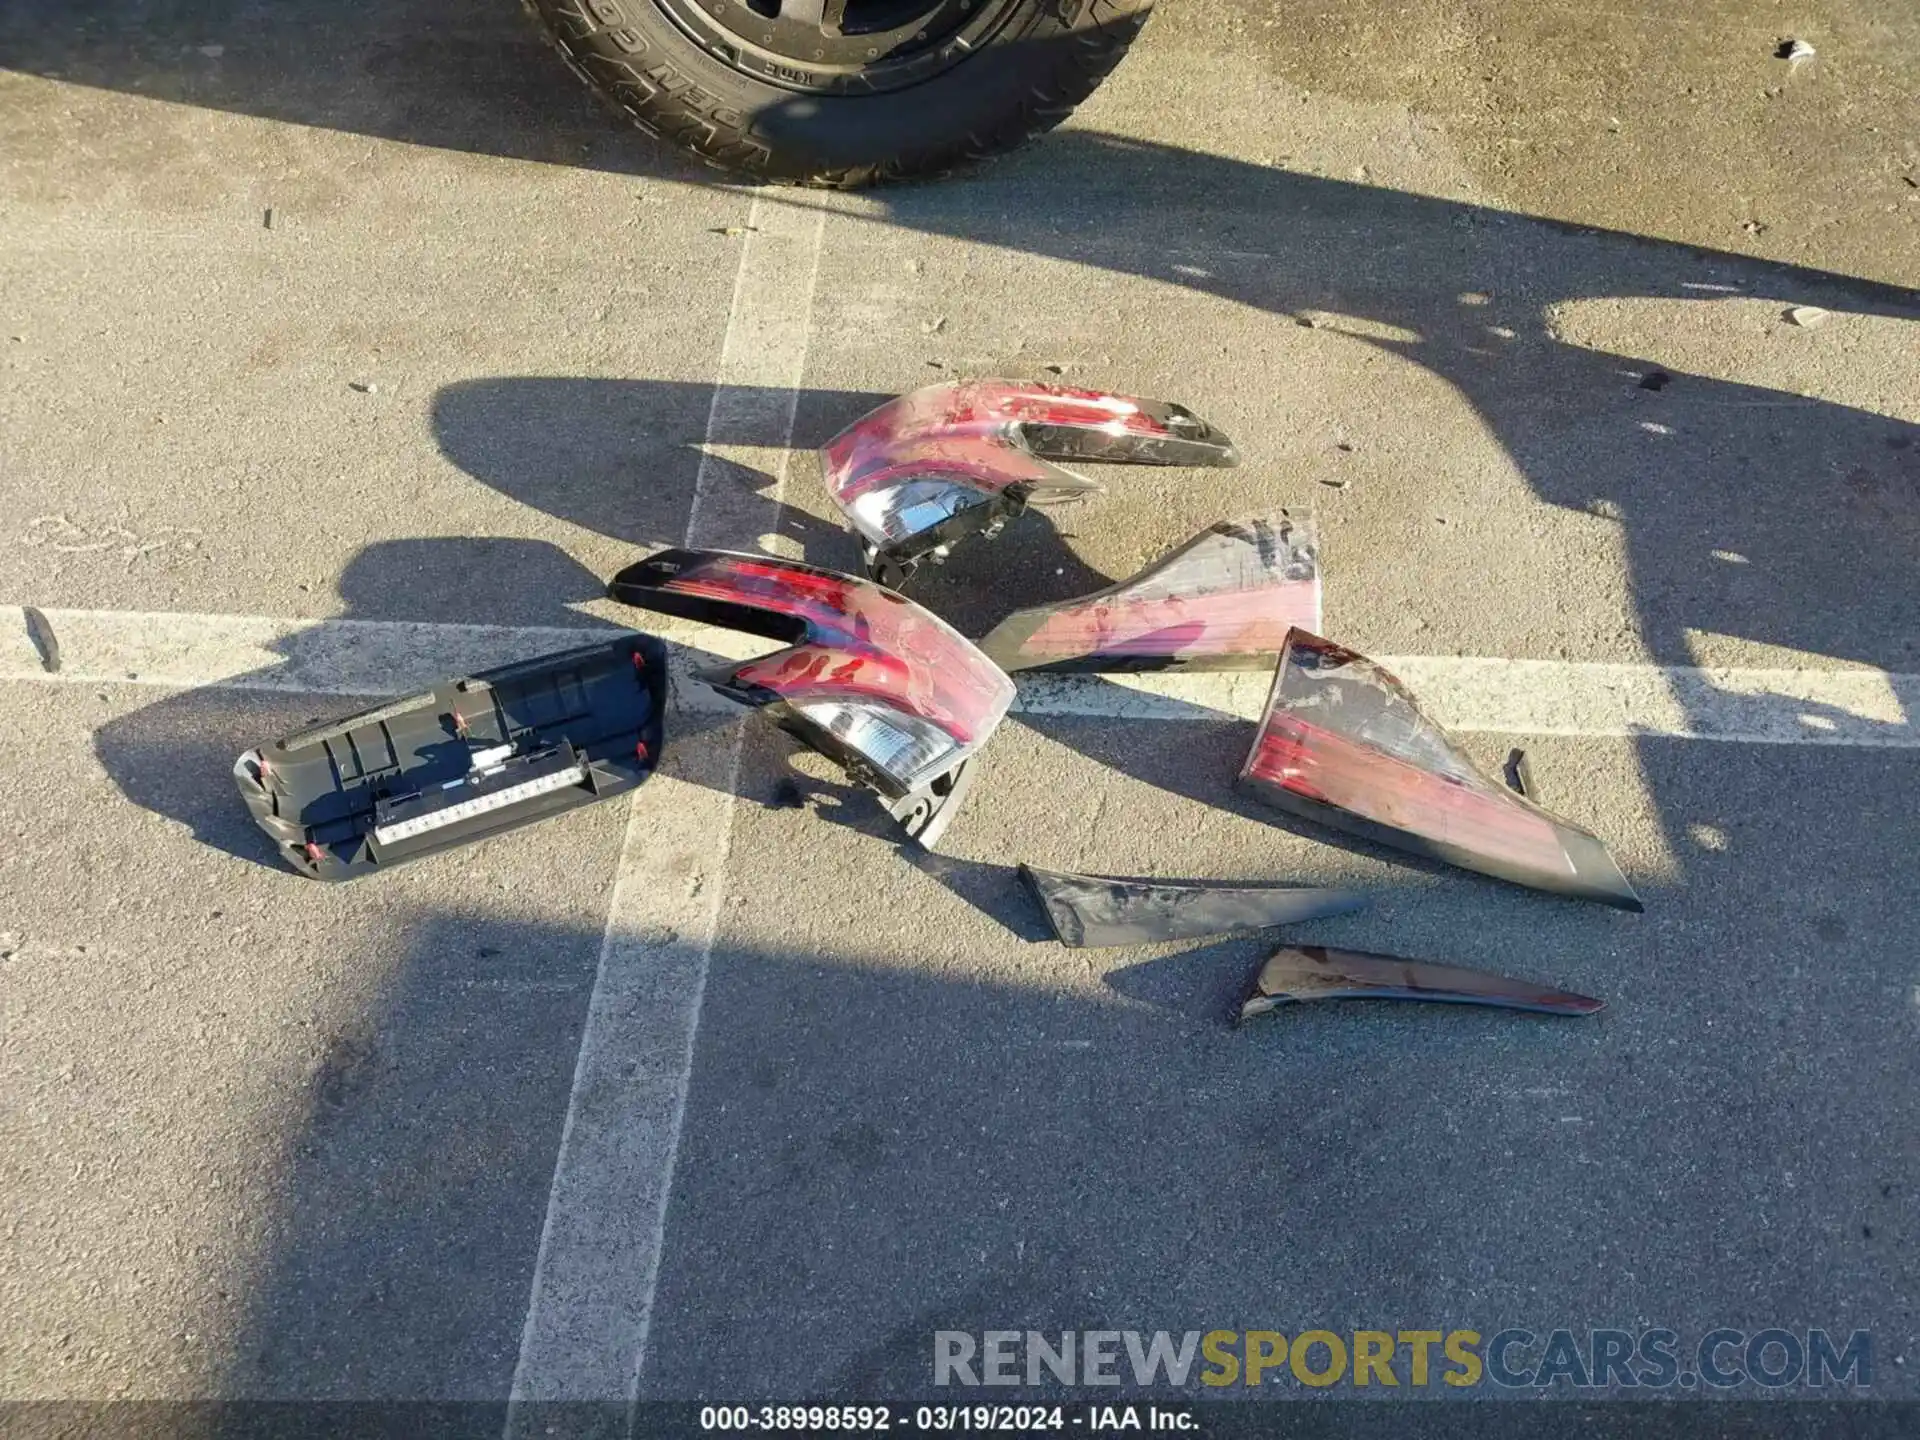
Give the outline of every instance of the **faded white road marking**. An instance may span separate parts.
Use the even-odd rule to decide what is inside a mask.
[[[1380,663],[1404,681],[1436,723],[1453,730],[1534,735],[1615,736],[1645,735],[1755,743],[1920,747],[1920,676],[1870,669],[1755,669],[1464,657],[1379,657]],[[1142,719],[1257,718],[1265,706],[1271,675],[1245,672],[1201,675],[1181,674],[1092,677],[1023,676],[1017,708],[1029,713]]]
[[[729,854],[741,751],[741,727],[733,724],[670,750],[661,775],[634,794],[543,1228],[506,1427],[508,1437],[539,1430],[538,1402],[633,1398],[645,1357],[676,1157]],[[751,208],[686,535],[687,544],[751,549],[757,536],[777,529],[785,466],[781,460],[770,495],[754,487],[728,448],[775,446],[786,455],[804,367],[825,214],[755,201]],[[679,684],[675,695],[691,701],[705,686]]]
[[[1586,736],[1655,736],[1757,743],[1920,748],[1920,676],[1872,669],[1661,667],[1643,664],[1419,656],[1382,658],[1442,726],[1464,732]],[[291,620],[266,617],[50,609],[43,612],[60,643],[61,669],[46,673],[19,607],[0,607],[0,680],[89,684],[129,682],[179,688],[220,687],[312,694],[383,695],[596,639],[613,632],[582,627],[499,627],[360,620]],[[1263,672],[1095,677],[1023,675],[1017,713],[1150,720],[1257,718],[1271,678]],[[646,628],[671,642],[681,676],[675,703],[688,710],[732,713],[735,708],[686,673],[719,657],[741,658],[768,650],[771,641],[651,615]]]
[[[216,687],[289,693],[370,696],[400,694],[453,674],[464,674],[563,649],[600,643],[623,632],[613,627],[569,626],[500,626],[349,619],[302,619],[193,613],[42,609],[60,645],[59,673],[47,674],[27,631],[22,607],[0,607],[0,680],[40,680],[78,684],[133,683],[173,688]],[[683,662],[698,665],[715,658],[743,658],[769,650],[769,643],[740,633],[648,615],[645,629],[669,641]],[[702,686],[690,686],[684,701],[700,705]]]

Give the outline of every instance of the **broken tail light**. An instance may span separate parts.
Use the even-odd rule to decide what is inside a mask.
[[[1243,787],[1271,805],[1388,845],[1420,853],[1515,883],[1640,912],[1643,905],[1598,838],[1484,776],[1418,708],[1404,686],[1376,663],[1307,632],[1295,630],[1282,653],[1267,707],[1239,780]]]
[[[1598,999],[1474,969],[1409,960],[1393,956],[1311,946],[1282,948],[1264,963],[1239,1011],[1243,1021],[1288,1004],[1340,999],[1386,999],[1479,1005],[1567,1016],[1592,1014],[1605,1007]]]
[[[1002,719],[1014,696],[1013,682],[966,639],[922,607],[877,584],[783,559],[726,552],[678,549],[657,554],[622,570],[608,587],[616,601],[788,642],[788,649],[710,671],[703,677],[721,693],[746,705],[765,708],[771,718],[877,791],[910,834],[930,848],[948,825],[970,780],[972,759]]]
[[[1002,379],[931,385],[886,403],[851,426],[821,449],[826,488],[863,542],[870,576],[897,586],[925,559],[943,560],[953,544],[973,533],[992,534],[1027,506],[1072,499],[1105,488],[1052,462],[1076,460],[1164,465],[1227,466],[1239,459],[1230,441],[1207,422],[1177,404],[1060,386]]]
[[[440,684],[434,689],[314,728],[241,755],[234,766],[235,783],[256,821],[298,872],[321,880],[340,880],[457,846],[631,790],[651,774],[661,754],[666,683],[666,648],[652,636],[628,635],[609,643],[555,654]]]
[[[1366,896],[1350,891],[1271,884],[1125,878],[1053,872],[1022,864],[1019,873],[1042,905],[1058,940],[1069,947],[1116,946],[1205,937],[1283,925],[1348,913],[1364,907]]]
[[[1320,622],[1320,586],[1312,525],[1281,513],[1216,524],[1125,582],[1072,601],[1013,612],[981,641],[981,647],[1002,669],[1109,672],[1175,668],[1198,669],[1252,668],[1272,664],[1292,628],[1316,629]]]

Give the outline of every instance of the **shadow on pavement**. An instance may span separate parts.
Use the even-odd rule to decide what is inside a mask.
[[[464,152],[693,182],[711,181],[715,173],[617,119],[573,77],[514,0],[395,0],[391,3],[343,7],[325,0],[103,0],[85,5],[13,4],[0,11],[0,68],[202,108]]]
[[[229,1375],[229,1394],[254,1398],[476,1400],[504,1398],[511,1379],[600,939],[480,914],[443,914],[408,928],[403,954],[341,957],[387,976],[378,1002],[353,1025],[325,1037],[327,1050],[311,1081],[269,1271],[253,1298],[245,1345]]]
[[[984,964],[935,973],[914,961],[928,938],[960,923],[961,887],[943,873],[867,935],[821,945],[765,939],[820,873],[809,852],[763,853],[739,879],[745,929],[726,926],[712,951],[642,1399],[927,1399],[934,1329],[1503,1327],[1659,1322],[1696,1335],[1720,1324],[1871,1324],[1896,1339],[1914,1268],[1903,1231],[1920,1155],[1885,1138],[1910,1131],[1915,1059],[1905,964],[1884,942],[1867,855],[1916,843],[1912,813],[1887,811],[1869,834],[1809,849],[1786,823],[1810,794],[1857,814],[1898,788],[1903,756],[1791,748],[1770,771],[1699,758],[1690,742],[1647,741],[1649,777],[1682,816],[1715,804],[1749,817],[1622,937],[1615,916],[1534,928],[1516,953],[1459,923],[1471,897],[1435,894],[1408,910],[1301,927],[1287,938],[1422,952],[1441,930],[1474,962],[1611,997],[1616,1007],[1590,1021],[1363,1002],[1306,1007],[1233,1030],[1220,1021],[1273,940],[1249,936],[1180,951],[1023,949],[1018,984]],[[326,1036],[288,1138],[292,1176],[224,1393],[233,1397],[498,1401],[512,1374],[601,933],[454,909],[407,926],[397,950],[346,947],[335,962],[368,980],[369,1002]],[[745,789],[774,784],[775,747],[754,744]],[[1703,976],[1701,933],[1740,969]],[[1509,893],[1509,921],[1549,902]]]
[[[1778,318],[1790,304],[1911,324],[1920,318],[1920,290],[1501,212],[1480,206],[1307,176],[1176,148],[1073,130],[969,178],[879,193],[880,214],[836,217],[833,225],[883,225],[1152,280],[1224,299],[1423,367],[1463,398],[1542,503],[1615,525],[1627,574],[1617,622],[1603,596],[1557,594],[1551,550],[1528,556],[1525,539],[1461,565],[1449,530],[1421,509],[1416,486],[1404,547],[1338,555],[1339,583],[1395,629],[1395,649],[1418,654],[1427,624],[1474,634],[1489,591],[1507,580],[1483,565],[1510,559],[1553,659],[1615,658],[1637,638],[1658,664],[1697,666],[1745,642],[1814,657],[1910,672],[1920,661],[1920,424],[1868,408],[1876,381],[1859,382],[1854,404],[1687,370],[1668,355],[1672,310],[1631,327],[1658,355],[1589,347],[1569,331],[1569,306],[1646,300],[1681,307],[1750,300],[1747,324],[1771,324],[1770,346],[1808,338]],[[624,387],[615,410],[680,410],[676,385],[503,377],[465,382],[438,397],[435,420],[443,451],[481,479],[578,524],[625,534],[603,498],[486,463],[491,441],[473,416],[605,411],[604,386]],[[1049,517],[1028,516],[991,545],[961,547],[947,566],[913,581],[911,594],[974,636],[1013,608],[1095,590],[1114,580],[1081,562]],[[795,447],[817,446],[874,398],[831,391],[802,392]],[[786,528],[816,562],[847,567],[856,553],[845,535],[789,506]],[[1513,502],[1502,485],[1434,498],[1436,512]],[[1119,745],[1110,763],[1139,775],[1133,748]],[[1813,704],[1800,716],[1810,735],[1827,720]],[[1088,502],[1113,512],[1126,503],[1123,491]],[[1807,369],[1810,390],[1833,384],[1823,370]],[[800,503],[831,515],[823,496]],[[1905,731],[1914,716],[1877,723]],[[1676,850],[1685,837],[1663,817]]]
[[[683,542],[691,484],[673,506],[662,502],[659,486],[629,481],[640,432],[657,433],[668,418],[706,412],[713,387],[670,381],[518,376],[470,380],[445,387],[434,397],[431,418],[435,437],[444,455],[477,479],[528,505],[591,530],[650,549]],[[991,543],[959,547],[947,565],[922,571],[909,588],[913,597],[967,633],[980,634],[1011,609],[1103,588],[1112,580],[1078,558],[1055,525],[1072,523],[1073,506],[1029,511]],[[860,573],[861,549],[824,494],[800,495],[801,487],[821,488],[813,450],[889,397],[875,393],[804,390],[796,412],[786,493],[777,531],[809,563]],[[783,410],[774,391],[737,386],[745,402],[729,409],[743,417],[739,434],[722,427],[709,436],[715,446],[766,446],[761,417]],[[733,488],[770,498],[777,484],[772,474],[716,456],[705,483],[717,491]],[[697,443],[689,439],[684,454],[655,451],[655,463],[672,473],[692,474],[698,464]],[[1109,472],[1112,467],[1089,466],[1089,473]]]
[[[1863,407],[1687,371],[1657,355],[1610,353],[1570,338],[1567,307],[1579,302],[1756,300],[1773,320],[1790,304],[1920,322],[1920,291],[1624,234],[1544,221],[1459,202],[1318,178],[1167,146],[1074,130],[984,173],[944,186],[883,193],[877,223],[1129,275],[1220,297],[1292,324],[1303,322],[1426,368],[1466,400],[1542,502],[1617,520],[1625,543],[1633,608],[1647,646],[1661,663],[1694,663],[1688,632],[1707,632],[1906,670],[1920,653],[1920,589],[1903,580],[1920,560],[1920,424]],[[1391,569],[1417,565],[1421,591],[1411,606],[1470,611],[1495,577],[1447,565],[1443,530],[1397,556],[1341,557],[1390,594],[1407,593]],[[1671,345],[1669,309],[1633,327],[1652,347]],[[1777,322],[1769,344],[1790,344],[1805,335]],[[1437,507],[1479,503],[1471,495],[1435,499]],[[1856,389],[1862,401],[1885,393],[1870,380]],[[1808,386],[1830,383],[1808,358]],[[1641,384],[1656,369],[1668,377],[1656,391]]]

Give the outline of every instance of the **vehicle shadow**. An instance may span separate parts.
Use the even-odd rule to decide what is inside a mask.
[[[1843,1313],[1866,1325],[1896,1315],[1911,1255],[1873,1228],[1894,1226],[1916,1157],[1871,1143],[1905,1121],[1911,1087],[1887,1084],[1862,1097],[1850,1076],[1913,1071],[1907,1023],[1874,1001],[1905,982],[1897,967],[1832,966],[1812,976],[1735,886],[1649,916],[1657,945],[1684,953],[1706,917],[1752,947],[1743,983],[1702,988],[1683,966],[1631,964],[1646,992],[1631,1009],[1577,1021],[1433,1005],[1309,1005],[1235,1029],[1218,1016],[1245,988],[1268,946],[1251,936],[1142,962],[1139,952],[1037,951],[1014,971],[941,974],[903,960],[959,920],[931,887],[915,913],[881,917],[859,942],[783,942],[773,916],[748,921],[698,957],[671,935],[643,959],[666,975],[698,962],[706,988],[640,1397],[733,1400],[931,1400],[933,1330],[1371,1326],[1386,1316],[1451,1316],[1480,1329],[1624,1309],[1701,1334],[1755,1286],[1785,1313]],[[306,1090],[284,1096],[290,1181],[226,1391],[233,1396],[497,1401],[513,1375],[600,935],[451,908],[408,927],[404,948],[338,957],[378,980],[357,1018],[335,1025]],[[1623,961],[1576,936],[1539,934],[1515,969],[1597,994],[1619,987]],[[1821,1175],[1819,1194],[1729,1211],[1726,1192],[1799,1174]],[[788,911],[809,880],[767,871],[738,880],[772,912]],[[1702,1143],[1684,1121],[1768,1128],[1768,1147]],[[1591,1255],[1628,1233],[1642,1261],[1629,1276],[1593,1265]],[[611,1246],[609,1295],[636,1303],[632,1256]],[[1706,1277],[1677,1260],[1717,1242],[1740,1256]],[[645,1218],[620,1199],[594,1222],[610,1236]],[[1757,1033],[1792,1063],[1741,1066]],[[1024,1403],[1075,1398],[1045,1384],[1018,1394]],[[1283,1381],[1257,1398],[1303,1398]]]
[[[1629,603],[1621,617],[1660,663],[1692,664],[1704,635],[1911,670],[1920,651],[1920,599],[1908,581],[1920,552],[1920,425],[1880,412],[1871,384],[1824,399],[1822,368],[1808,360],[1804,393],[1729,378],[1723,355],[1696,371],[1667,357],[1677,307],[1818,305],[1840,316],[1920,318],[1920,291],[1713,250],[1510,214],[1489,207],[1313,176],[1161,143],[1072,128],[987,169],[939,183],[883,190],[832,224],[884,226],[1140,278],[1230,302],[1423,367],[1459,394],[1544,503],[1618,524],[1629,566]],[[457,150],[699,180],[712,176],[604,115],[512,7],[404,0],[345,24],[314,0],[210,0],[158,10],[134,0],[111,0],[84,13],[17,5],[0,18],[0,67],[166,99]],[[446,451],[483,479],[606,533],[662,543],[578,488],[506,474],[474,441],[488,422],[473,401],[504,398],[525,412],[579,406],[591,387],[492,394],[455,386],[436,417]],[[1340,555],[1351,585],[1409,620],[1473,610],[1489,578],[1449,563],[1448,534],[1430,523],[1394,555]],[[1021,554],[1034,526],[995,549],[993,569],[931,576],[925,596],[966,623],[985,615],[994,575],[1056,566],[1065,594],[1096,583],[1048,545]],[[1660,301],[1647,319],[1587,340],[1573,307]],[[823,436],[859,411],[861,397],[823,392],[808,421]],[[1597,638],[1595,621],[1542,627],[1575,658]],[[1454,489],[1452,506],[1505,503],[1503,494]],[[818,204],[806,193],[765,191],[767,203]],[[1529,559],[1521,548],[1500,582],[1515,584]],[[1777,326],[1769,347],[1812,338]],[[775,127],[792,100],[771,106],[761,121]]]
[[[400,0],[345,12],[324,0],[199,0],[156,6],[144,0],[103,0],[80,7],[29,0],[0,9],[0,68],[195,107],[476,154],[689,182],[711,182],[715,172],[619,120],[575,79],[516,3],[468,3],[464,0]]]
[[[711,393],[711,387],[673,381],[505,375],[458,382],[438,390],[431,405],[432,431],[443,454],[473,477],[537,510],[647,549],[682,543],[685,513],[662,517],[632,487],[599,480],[632,448],[635,428],[648,426],[651,417],[688,414]],[[1011,609],[1100,589],[1113,581],[1077,556],[1059,528],[1072,522],[1073,506],[1026,512],[993,541],[960,546],[946,565],[923,568],[908,587],[911,596],[966,632],[978,636]],[[861,547],[822,490],[815,450],[850,423],[892,397],[876,393],[808,389],[797,405],[784,496],[775,533],[800,559],[832,569],[860,573]],[[719,428],[705,438],[710,450],[770,444],[759,417],[780,410],[769,391],[739,386],[749,403],[719,408]],[[769,499],[780,492],[776,477],[735,460],[709,454],[707,486],[739,489]],[[526,439],[558,433],[568,435],[564,450]],[[675,470],[689,470],[702,462],[692,445]],[[731,416],[742,416],[739,433],[725,428]],[[1088,474],[1109,472],[1110,467],[1088,466]]]
[[[1785,306],[1818,305],[1836,316],[1920,320],[1920,291],[1720,252],[1497,212],[1480,206],[1308,176],[1187,150],[1075,130],[1051,138],[1042,161],[1022,158],[947,186],[880,193],[875,214],[843,222],[899,227],[1198,291],[1328,335],[1328,344],[1368,347],[1431,371],[1465,401],[1541,502],[1617,523],[1627,559],[1632,618],[1655,660],[1694,664],[1689,632],[1729,636],[1820,655],[1909,669],[1920,646],[1920,590],[1907,581],[1920,557],[1920,424],[1871,407],[1886,400],[1871,382],[1851,389],[1859,404],[1821,397],[1831,379],[1809,358],[1802,394],[1674,364],[1673,323],[1746,301],[1743,351],[1752,354],[1754,326],[1769,326],[1774,347],[1807,337],[1779,318]],[[1487,583],[1508,584],[1525,574],[1525,553],[1509,554],[1513,574],[1490,577],[1446,562],[1448,537],[1431,522],[1394,556],[1338,555],[1353,588],[1409,600],[1409,620],[1445,605],[1470,613]],[[1645,354],[1583,342],[1579,306],[1654,301],[1647,320],[1624,327]],[[1456,491],[1433,503],[1456,510],[1482,501]],[[1390,573],[1413,568],[1418,594]],[[1727,369],[1728,356],[1694,350]]]
[[[644,1398],[693,1396],[700,1366],[754,1347],[739,1307],[863,1320],[788,1349],[772,1374],[741,1373],[742,1397],[772,1394],[784,1383],[813,1398],[925,1398],[931,1329],[1016,1321],[1074,1329],[1114,1311],[1089,1263],[1119,1233],[1161,1276],[1190,1264],[1183,1286],[1237,1305],[1306,1262],[1310,1236],[1286,1244],[1257,1226],[1235,1226],[1193,1251],[1192,1218],[1217,1205],[1244,1216],[1272,1209],[1268,1185],[1290,1174],[1288,1208],[1317,1206],[1351,1185],[1404,1205],[1424,1183],[1376,1142],[1344,1147],[1388,1101],[1358,1090],[1323,1107],[1302,1095],[1287,1117],[1262,1117],[1279,1063],[1291,1070],[1290,1089],[1357,1078],[1380,1041],[1380,1013],[1339,1005],[1238,1035],[1165,1009],[914,974],[880,954],[808,952],[724,941],[710,954],[709,1001],[726,1020],[704,1034],[692,1095],[659,1306],[674,1319],[641,1389]],[[411,926],[401,954],[340,957],[380,972],[361,1014],[329,1032],[305,1093],[287,1095],[290,1182],[224,1393],[233,1399],[488,1401],[504,1395],[513,1375],[600,937],[478,913],[440,913]],[[1600,1029],[1568,1032],[1536,1018],[1422,1008],[1388,1022],[1402,1075],[1438,1114],[1455,1094],[1545,1067],[1596,1064]],[[1161,961],[1164,985],[1225,992],[1244,988],[1260,958],[1241,945]],[[1508,1139],[1433,1133],[1424,1157],[1450,1171]],[[1152,1157],[1151,1179],[1131,1148],[1106,1145],[1103,1111],[1125,1116]],[[1183,1124],[1198,1086],[1236,1121],[1219,1127]],[[1459,1214],[1424,1246],[1439,1254],[1486,1222]],[[899,1235],[916,1235],[924,1284],[904,1284]],[[1533,1157],[1529,1183],[1544,1183],[1571,1162],[1551,1153]],[[683,941],[650,958],[666,969],[686,963]]]

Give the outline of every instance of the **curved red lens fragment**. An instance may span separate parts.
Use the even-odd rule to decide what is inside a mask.
[[[789,648],[730,666],[710,679],[722,692],[751,705],[776,705],[828,753],[841,757],[855,735],[886,739],[890,749],[859,755],[886,788],[900,794],[968,757],[985,742],[1006,712],[1015,693],[1011,680],[959,633],[914,602],[870,582],[782,559],[717,551],[670,550],[630,566],[612,580],[609,594],[625,603],[790,641]],[[904,766],[895,759],[910,753],[921,758]]]
[[[1363,656],[1297,629],[1282,653],[1265,714],[1240,775],[1241,786],[1273,806],[1388,844],[1516,883],[1638,911],[1642,904],[1598,838],[1484,776],[1421,711],[1394,676]]]
[[[1281,512],[1215,525],[1125,582],[1072,601],[1014,612],[981,641],[981,647],[1002,669],[1111,672],[1177,668],[1204,669],[1252,668],[1273,663],[1291,630],[1318,627],[1321,594],[1312,524]]]
[[[822,447],[823,474],[830,494],[869,548],[870,564],[905,566],[970,534],[993,529],[1026,506],[1099,491],[1105,487],[1051,462],[1063,460],[1174,465],[1232,465],[1238,460],[1230,441],[1205,421],[1172,403],[1069,387],[1008,380],[980,380],[924,387],[877,408]]]

